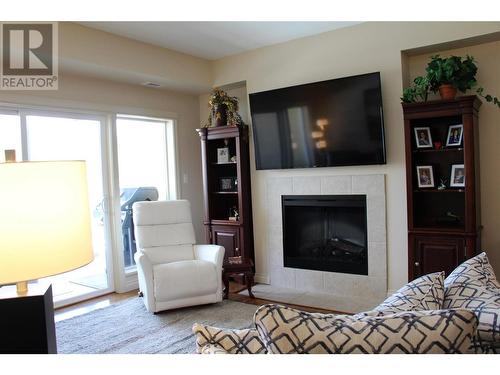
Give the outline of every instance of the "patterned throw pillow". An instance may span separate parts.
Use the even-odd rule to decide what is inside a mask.
[[[500,289],[500,284],[496,278],[495,274],[491,265],[485,252],[482,253],[464,262],[455,269],[446,279],[444,283],[447,290],[453,285],[464,284],[468,286],[487,287],[487,288]]]
[[[338,316],[331,314],[313,314],[278,305],[263,305],[256,311],[255,318],[257,329],[268,351],[273,354],[290,353],[309,353],[313,354],[330,353],[375,353],[379,354],[402,353],[467,353],[477,324],[477,319],[473,312],[466,310],[444,310],[409,312],[373,317],[356,318],[352,316]]]
[[[442,309],[444,298],[444,272],[437,272],[431,274],[425,275],[414,280],[401,288],[391,296],[389,297],[371,311],[356,314],[355,317],[359,318],[365,316],[378,316],[408,311],[437,310]]]
[[[197,353],[212,354],[218,354],[224,351],[229,354],[264,354],[267,352],[259,335],[256,329],[244,329],[240,330],[224,329],[194,323],[192,330],[196,337]]]
[[[457,294],[447,296],[444,306],[451,309],[460,308],[468,309],[474,312],[478,319],[478,327],[476,335],[474,339],[474,348],[479,351],[486,352],[500,352],[500,289],[496,292],[486,288],[473,289],[476,287],[471,287],[464,285],[460,287],[453,287],[453,292]]]
[[[466,261],[456,268],[445,280],[445,298],[443,308],[465,308],[474,311],[479,321],[477,333],[474,339],[474,347],[476,351],[489,352],[500,352],[500,285],[496,278],[492,268],[485,253],[483,252],[477,256]]]
[[[206,344],[199,350],[202,350],[198,353],[203,354],[229,354],[227,351],[217,345],[213,344]]]

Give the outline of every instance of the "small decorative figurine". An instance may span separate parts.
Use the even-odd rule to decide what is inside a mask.
[[[234,206],[230,209],[230,213],[229,220],[232,221],[238,221],[239,219],[239,214],[236,206]]]
[[[441,178],[440,181],[438,188],[438,190],[442,190],[447,188],[447,179],[445,178]]]

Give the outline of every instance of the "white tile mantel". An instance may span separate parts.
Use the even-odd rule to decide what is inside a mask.
[[[298,291],[322,293],[345,298],[359,299],[382,300],[386,297],[387,289],[386,211],[385,179],[383,174],[374,174],[370,175],[353,175],[277,177],[270,177],[267,182],[268,231],[267,236],[267,251],[270,274],[270,286],[278,288],[286,288]],[[281,199],[281,195],[338,195],[366,194],[367,204],[368,260],[368,275],[359,275],[288,268],[283,266],[283,245]]]

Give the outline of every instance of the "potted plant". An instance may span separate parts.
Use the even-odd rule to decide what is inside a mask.
[[[428,90],[434,93],[439,92],[442,99],[454,99],[458,90],[463,93],[477,86],[476,76],[478,69],[473,57],[468,55],[464,58],[459,56],[452,56],[445,58],[436,55],[431,57],[431,60],[426,68],[426,76],[415,78],[413,85],[403,90],[402,101],[407,103],[420,100],[427,101]],[[498,98],[488,94],[484,95],[484,88],[479,87],[474,90],[478,95],[484,98],[487,102],[491,102],[500,108],[500,101]]]
[[[477,84],[476,78],[477,68],[472,57],[468,55],[464,58],[457,56],[451,56],[443,59],[439,55],[431,56],[431,60],[426,68],[427,76],[430,86],[430,90],[435,93],[439,91],[442,99],[454,99],[458,90],[463,93]]]
[[[211,114],[212,126],[218,127],[219,126],[225,126],[227,123],[227,107],[225,103],[225,99],[226,93],[223,91],[215,88],[212,92],[211,97],[209,101],[209,105],[211,108]]]
[[[232,126],[237,126],[242,124],[241,116],[238,113],[238,98],[229,96],[224,90],[215,87],[211,92],[208,104],[210,109],[210,114],[205,127]]]

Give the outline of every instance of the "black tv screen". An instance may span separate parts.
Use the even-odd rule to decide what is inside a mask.
[[[377,72],[278,89],[249,94],[257,170],[279,169],[382,164],[386,164],[380,74]]]

